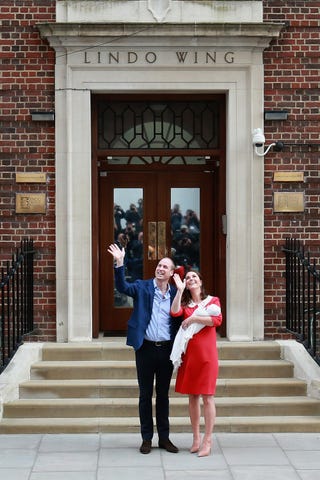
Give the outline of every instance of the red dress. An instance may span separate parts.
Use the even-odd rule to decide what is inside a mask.
[[[222,313],[218,316],[212,316],[213,326],[205,326],[189,340],[186,352],[182,356],[182,363],[179,368],[177,374],[175,388],[176,392],[184,394],[202,394],[215,395],[216,383],[218,375],[218,355],[216,341],[216,329],[222,322]],[[186,307],[182,307],[180,311],[172,316],[178,316],[182,314],[184,319],[192,315],[197,306],[196,304],[191,304]],[[221,306],[218,297],[213,297],[207,305],[214,304]]]

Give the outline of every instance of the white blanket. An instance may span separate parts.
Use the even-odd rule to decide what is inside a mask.
[[[193,323],[184,330],[181,325],[175,338],[170,358],[173,364],[174,368],[174,372],[178,369],[182,362],[181,355],[186,352],[187,347],[189,340],[205,326],[205,325],[198,323]],[[206,316],[208,315],[213,316],[218,316],[221,312],[221,308],[217,305],[213,304],[206,306],[212,299],[211,295],[205,298],[194,311],[190,318],[195,315]]]

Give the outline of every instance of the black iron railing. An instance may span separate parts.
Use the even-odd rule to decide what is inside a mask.
[[[25,239],[13,255],[11,261],[7,261],[5,266],[1,268],[0,287],[0,372],[5,368],[21,343],[25,334],[30,333],[33,329],[33,265],[34,249],[32,240]]]
[[[284,250],[286,257],[286,326],[287,330],[295,335],[297,340],[302,343],[313,358],[320,364],[320,329],[319,325],[320,315],[320,270],[316,268],[316,260],[310,260],[310,252],[305,252],[305,248],[299,240],[286,238]]]

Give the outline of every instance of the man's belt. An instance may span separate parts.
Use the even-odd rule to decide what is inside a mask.
[[[153,341],[147,340],[145,339],[144,341],[157,347],[165,346],[173,343],[172,342],[171,340],[161,341]]]

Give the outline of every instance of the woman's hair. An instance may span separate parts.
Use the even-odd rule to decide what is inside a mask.
[[[184,306],[186,306],[191,302],[192,298],[189,290],[187,289],[185,289],[182,295],[181,301],[181,305]],[[200,279],[202,283],[201,288],[200,295],[202,300],[207,297],[205,290],[203,286],[203,278],[200,272],[195,270],[189,270],[186,274],[186,275],[191,272],[195,273]]]

